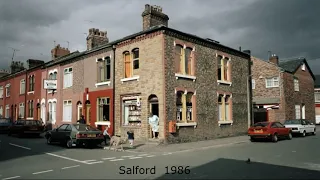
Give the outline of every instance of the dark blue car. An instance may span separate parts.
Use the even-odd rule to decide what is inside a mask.
[[[7,133],[9,129],[9,127],[11,127],[13,123],[11,119],[7,118],[0,118],[0,133]]]

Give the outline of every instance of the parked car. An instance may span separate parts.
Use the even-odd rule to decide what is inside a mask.
[[[8,131],[8,135],[10,136],[13,134],[18,134],[20,137],[26,134],[30,134],[39,136],[40,134],[44,132],[44,127],[41,122],[40,120],[30,120],[20,119],[16,121],[15,121],[12,126],[11,125]]]
[[[84,145],[90,147],[95,146],[101,144],[104,140],[104,138],[102,132],[96,128],[93,127],[89,125],[83,124],[64,124],[59,127],[50,131],[46,132],[45,136],[47,140],[47,144],[51,144],[55,142],[60,143],[64,145],[68,148],[70,148],[74,146]]]
[[[316,135],[316,126],[314,124],[307,120],[301,119],[295,119],[293,120],[286,120],[284,124],[285,126],[286,127],[291,129],[293,134],[298,134],[304,137],[308,134]]]
[[[292,138],[291,128],[286,128],[284,125],[279,122],[258,122],[260,123],[255,123],[253,126],[248,129],[248,136],[250,136],[250,139],[252,142],[257,140],[260,139],[269,139],[273,141],[273,142],[277,142],[279,139],[283,139],[282,138],[291,140]]]
[[[0,132],[3,133],[7,133],[10,127],[10,125],[11,127],[13,123],[11,119],[7,118],[0,118]]]

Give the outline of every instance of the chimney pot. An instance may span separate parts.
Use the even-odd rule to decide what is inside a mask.
[[[149,6],[151,5],[147,4],[145,5],[145,9],[142,14],[143,24],[143,31],[147,30],[155,26],[163,25],[164,26],[168,26],[169,17],[165,14],[162,11],[162,7],[154,5],[155,6]]]
[[[269,58],[269,62],[275,64],[275,65],[279,65],[279,57],[275,54],[271,54],[273,55]]]

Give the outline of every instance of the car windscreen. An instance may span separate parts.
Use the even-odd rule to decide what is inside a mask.
[[[254,127],[267,127],[269,124],[269,122],[262,122],[254,124],[253,128]]]
[[[89,125],[79,124],[75,124],[77,125],[74,125],[77,130],[80,131],[96,131],[97,129]]]
[[[8,119],[0,119],[0,124],[9,124],[10,122],[10,120]]]
[[[41,125],[40,121],[36,120],[26,120],[25,125],[30,126],[40,126]]]
[[[299,120],[286,120],[284,124],[286,125],[295,124],[301,124],[301,121]]]

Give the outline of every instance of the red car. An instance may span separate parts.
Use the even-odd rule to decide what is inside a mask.
[[[274,141],[272,142],[277,142],[280,138],[292,140],[292,133],[290,128],[286,128],[284,125],[279,122],[260,122],[253,125],[253,126],[248,129],[248,136],[250,136],[250,140],[253,142],[259,139],[268,139]]]

